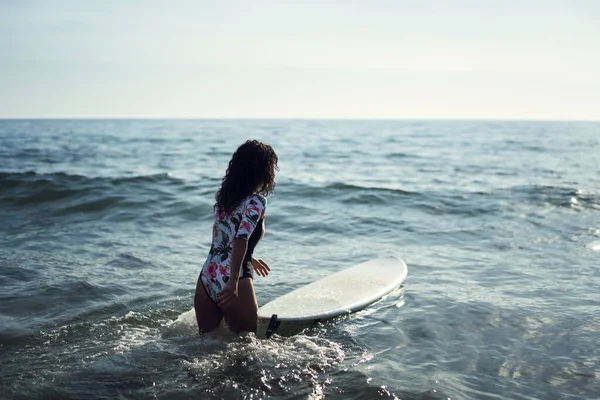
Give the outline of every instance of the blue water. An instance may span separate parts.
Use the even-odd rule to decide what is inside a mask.
[[[249,398],[545,399],[600,399],[600,123],[436,121],[136,120],[36,120],[32,121],[0,121],[0,398]],[[402,256],[410,268],[404,288],[362,312],[314,327],[294,336],[260,340],[251,335],[235,335],[223,329],[198,338],[190,311],[196,279],[209,247],[214,196],[233,150],[249,137],[272,144],[281,159],[276,191],[269,200],[265,237],[255,252],[270,263],[272,275],[254,280],[260,304],[353,263],[391,254]]]

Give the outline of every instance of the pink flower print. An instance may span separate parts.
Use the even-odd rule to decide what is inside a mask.
[[[228,276],[228,272],[227,269],[222,266],[219,266],[219,271],[222,276]]]
[[[241,230],[248,232],[250,232],[252,228],[248,221],[242,221],[240,227]]]
[[[216,277],[216,273],[218,265],[217,263],[213,262],[211,262],[208,267],[208,271],[212,279],[215,279]]]

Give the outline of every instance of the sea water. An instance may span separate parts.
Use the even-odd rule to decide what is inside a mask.
[[[437,399],[600,399],[600,123],[457,121],[204,120],[0,120],[0,399],[94,398],[359,399],[368,398]],[[260,340],[250,334],[234,335],[224,327],[200,338],[191,309],[196,281],[210,244],[214,197],[233,151],[246,139],[257,139],[273,145],[280,159],[276,190],[268,200],[265,236],[255,252],[272,267],[269,278],[254,277],[259,305],[331,273],[378,256],[400,255],[410,268],[404,287],[364,311],[315,326],[295,336]]]

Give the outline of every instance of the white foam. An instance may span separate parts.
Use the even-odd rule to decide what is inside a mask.
[[[596,242],[589,243],[587,246],[590,250],[595,251],[596,251],[600,252],[600,241],[596,241]]]
[[[180,315],[174,320],[167,323],[165,332],[163,333],[163,337],[169,337],[189,335],[197,335],[198,333],[197,321],[196,320],[194,307]]]
[[[322,338],[299,335],[287,338],[278,337],[267,340],[258,339],[253,333],[235,337],[233,341],[227,343],[226,348],[190,361],[184,362],[191,373],[202,376],[218,375],[232,365],[241,364],[254,364],[263,375],[269,375],[267,379],[273,379],[279,370],[283,374],[289,373],[290,369],[301,375],[312,373],[306,369],[314,370],[315,368],[321,370],[327,369],[342,362],[345,358],[345,354],[342,348],[338,343]]]

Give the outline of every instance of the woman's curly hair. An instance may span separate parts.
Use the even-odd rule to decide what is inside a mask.
[[[278,168],[278,158],[275,152],[271,146],[255,140],[248,140],[237,149],[230,160],[225,176],[223,177],[221,186],[216,195],[215,210],[220,213],[229,214],[234,211],[245,198],[254,193],[261,194],[266,196],[273,192],[275,185],[275,173]]]

